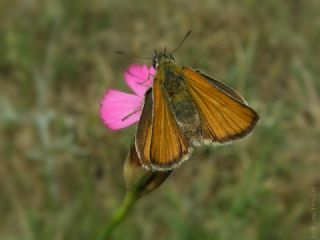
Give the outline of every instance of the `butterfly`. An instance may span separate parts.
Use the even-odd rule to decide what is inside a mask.
[[[140,160],[144,168],[159,171],[167,171],[178,167],[181,163],[189,158],[195,145],[217,143],[224,144],[242,138],[252,131],[259,119],[258,114],[247,103],[241,95],[221,82],[198,70],[194,70],[186,66],[180,67],[176,65],[172,54],[172,50],[169,54],[165,50],[160,53],[155,52],[152,60],[153,66],[156,70],[152,86],[146,93],[142,113],[138,125],[135,138],[135,147]],[[185,38],[191,33],[189,32]]]

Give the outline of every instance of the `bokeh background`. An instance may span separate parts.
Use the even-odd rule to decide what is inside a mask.
[[[199,147],[191,159],[174,172],[160,188],[139,200],[126,219],[114,233],[113,239],[244,239],[320,239],[320,147],[319,143],[320,135],[320,5],[318,0],[269,0],[265,1],[251,0],[242,1],[208,0],[204,1],[184,0],[175,1],[81,0],[12,0],[0,2],[0,236],[0,240],[67,239],[95,239],[120,204],[126,191],[122,174],[123,163],[135,132],[135,126],[115,133],[107,130],[98,118],[99,103],[106,89],[113,87],[130,92],[123,80],[123,71],[132,63],[151,64],[149,62],[115,54],[118,49],[142,56],[151,56],[154,48],[175,47],[189,29],[193,30],[192,35],[175,54],[177,64],[200,68],[238,90],[260,114],[262,120],[251,136],[232,145],[217,147]]]

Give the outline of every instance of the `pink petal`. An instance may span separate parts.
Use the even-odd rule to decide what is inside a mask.
[[[149,73],[153,78],[156,72],[156,69],[152,66],[151,65],[149,69]],[[152,80],[153,82],[153,79]]]
[[[132,64],[125,72],[125,73],[124,77],[127,84],[137,95],[142,96],[143,96],[150,87],[151,86],[153,81],[153,77],[155,73],[155,69],[151,66],[150,69],[145,65],[140,65]]]
[[[111,89],[107,91],[102,100],[100,106],[100,117],[105,125],[112,130],[117,130],[126,127],[139,121],[142,110],[143,97],[137,96],[138,95],[129,94],[119,91]]]

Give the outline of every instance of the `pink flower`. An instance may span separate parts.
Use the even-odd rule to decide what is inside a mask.
[[[153,81],[153,77],[155,73],[155,69],[152,67],[149,68],[145,65],[131,65],[124,73],[125,80],[127,84],[135,94],[131,94],[112,89],[107,90],[101,102],[100,107],[100,117],[105,125],[112,130],[116,130],[124,128],[135,123],[139,121],[142,111],[144,96],[146,92],[151,86]]]

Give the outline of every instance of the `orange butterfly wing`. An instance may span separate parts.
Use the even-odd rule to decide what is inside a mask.
[[[142,165],[146,168],[150,168],[151,167],[150,158],[151,136],[152,138],[152,113],[153,109],[152,96],[152,91],[150,90],[146,93],[145,98],[145,100],[142,113],[139,121],[137,130],[135,138],[135,143],[137,152]]]
[[[153,89],[153,100],[154,104],[153,111],[152,134],[151,142],[150,155],[150,161],[153,168],[161,170],[171,169],[177,167],[181,162],[189,157],[191,150],[192,150],[186,137],[182,133],[173,115],[173,113],[168,102],[168,99],[164,90],[161,84],[161,80],[156,78],[160,78],[164,76],[161,69],[158,69],[154,80]]]
[[[187,159],[192,149],[190,148],[188,140],[181,132],[174,117],[163,89],[160,84],[160,82],[156,80],[157,75],[156,75],[153,86],[152,91],[150,91],[146,94],[145,101],[141,117],[138,126],[135,141],[136,148],[141,162],[144,167],[148,169],[149,168],[160,170],[169,170],[178,166],[182,161]]]
[[[205,76],[186,67],[183,67],[182,70],[190,95],[193,100],[201,121],[202,131],[202,135],[204,142],[216,142],[223,143],[237,139],[238,139],[248,134],[256,124],[259,118],[256,112],[247,105],[240,95],[216,80],[212,81]],[[214,81],[218,82],[216,85]]]

